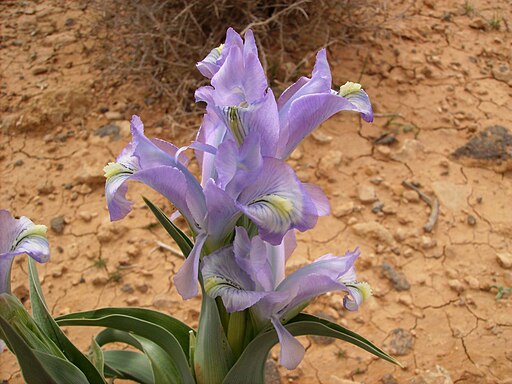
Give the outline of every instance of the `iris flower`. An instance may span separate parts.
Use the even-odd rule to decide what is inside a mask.
[[[281,346],[280,363],[288,369],[295,369],[304,356],[304,349],[301,343],[292,336],[283,325],[305,308],[312,299],[319,295],[330,291],[339,290],[347,292],[343,302],[346,309],[353,311],[371,294],[368,284],[357,282],[353,264],[359,255],[359,251],[349,252],[340,257],[329,254],[323,256],[306,266],[285,277],[284,273],[286,260],[293,250],[293,241],[287,236],[281,245],[275,246],[264,241],[258,236],[254,236],[251,240],[244,228],[237,227],[233,245],[225,247],[209,255],[203,262],[202,271],[206,292],[214,298],[221,297],[227,311],[231,313],[249,309],[258,331],[263,330],[270,322],[277,332]]]

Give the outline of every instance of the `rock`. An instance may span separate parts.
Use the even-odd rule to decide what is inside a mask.
[[[382,272],[384,276],[391,282],[393,287],[398,291],[405,291],[410,289],[410,284],[404,274],[400,272],[396,271],[393,265],[385,262],[381,266]]]
[[[48,195],[54,192],[55,190],[55,186],[54,186],[52,181],[46,180],[44,182],[40,183],[37,189],[40,195]]]
[[[154,307],[158,309],[165,308],[169,309],[175,307],[175,306],[177,302],[173,300],[171,300],[168,296],[164,295],[159,295],[154,298],[153,303],[152,303]]]
[[[105,178],[103,168],[103,166],[96,164],[82,164],[80,171],[74,178],[77,183],[81,183],[86,184],[90,186],[105,185]]]
[[[85,222],[90,222],[92,219],[93,215],[89,212],[85,211],[82,211],[78,213],[78,216]]]
[[[381,224],[372,220],[371,222],[367,222],[355,224],[352,227],[353,231],[358,235],[362,237],[369,237],[386,244],[390,246],[394,244],[394,239],[390,232]]]
[[[473,276],[466,276],[465,279],[466,283],[473,289],[479,289],[480,287],[480,283],[478,279]]]
[[[77,192],[82,195],[86,195],[92,192],[92,188],[87,184],[84,183],[80,185]]]
[[[316,170],[317,177],[323,177],[327,178],[331,182],[335,181],[338,174],[337,170],[342,160],[343,155],[341,151],[329,151],[323,156],[318,163],[318,166]]]
[[[467,199],[471,193],[471,185],[460,185],[447,181],[437,181],[432,183],[432,188],[434,191],[442,206],[444,206],[453,211],[456,212],[461,210],[467,208]]]
[[[512,132],[508,129],[499,125],[495,125],[487,128],[470,139],[467,143],[460,147],[452,153],[451,157],[464,165],[488,168],[492,169],[497,172],[504,172],[512,169]]]
[[[453,384],[453,380],[452,380],[448,371],[444,368],[442,366],[436,365],[435,370],[428,370],[418,376],[414,377],[410,382],[410,384]]]
[[[399,383],[395,377],[391,374],[385,374],[381,379],[382,384],[399,384]]]
[[[121,138],[120,133],[120,127],[114,124],[107,124],[97,129],[94,134],[94,135],[104,138],[102,137],[110,136],[113,140],[117,140]]]
[[[418,155],[423,153],[424,147],[422,143],[416,140],[410,139],[405,139],[404,143],[400,149],[396,152],[392,153],[390,157],[394,160],[404,162],[410,160],[417,159]]]
[[[390,343],[390,351],[392,355],[401,356],[407,355],[413,348],[414,344],[414,338],[410,332],[406,330],[401,328],[397,328],[392,331],[390,335],[391,338]]]
[[[448,283],[449,287],[454,291],[458,293],[462,293],[465,289],[465,288],[462,282],[461,282],[457,279],[452,279],[448,281]]]
[[[354,211],[355,206],[353,202],[349,200],[349,202],[343,204],[339,206],[333,207],[333,213],[334,217],[339,218],[346,216],[350,214]]]
[[[102,286],[106,285],[109,281],[108,277],[103,274],[96,274],[92,279],[92,284],[95,286]]]
[[[131,284],[127,283],[120,288],[122,292],[131,294],[132,293],[134,292],[134,289]]]
[[[297,161],[301,159],[303,156],[303,154],[300,148],[296,147],[290,155],[290,159]]]
[[[488,27],[488,25],[486,21],[482,18],[475,18],[475,19],[471,21],[469,25],[470,27],[471,28],[479,30],[486,30]]]
[[[435,247],[437,243],[435,239],[432,239],[430,236],[424,235],[421,238],[421,245],[423,249],[427,250]]]
[[[333,137],[326,134],[318,130],[314,130],[311,135],[313,139],[317,142],[321,144],[326,144],[330,143],[333,139]]]
[[[65,224],[65,221],[64,216],[59,216],[52,219],[51,219],[50,223],[50,227],[55,233],[60,234],[63,232]]]
[[[135,285],[135,289],[140,292],[142,293],[146,293],[148,291],[149,287],[146,283],[139,283]]]
[[[511,269],[512,267],[512,254],[507,252],[499,252],[501,253],[496,253],[497,260],[501,267],[505,268],[506,269]]]
[[[467,221],[468,225],[472,226],[476,225],[476,218],[472,215],[471,214],[467,216]]]
[[[121,113],[117,111],[108,111],[105,113],[105,117],[109,120],[114,121],[119,120],[123,120],[123,117]]]
[[[265,374],[264,383],[267,384],[281,384],[281,377],[278,370],[277,365],[272,359],[268,359],[265,364]]]
[[[504,63],[498,66],[498,68],[494,68],[492,71],[493,76],[496,80],[505,82],[506,83],[511,86],[512,86],[512,72],[509,67],[508,64]]]
[[[32,69],[32,74],[36,76],[39,75],[44,74],[48,72],[48,68],[44,66],[39,66]]]
[[[375,202],[377,199],[375,188],[371,185],[363,184],[358,186],[358,190],[357,191],[359,200],[363,203],[366,204]]]
[[[402,194],[403,197],[409,202],[418,202],[419,200],[419,195],[416,191],[412,190],[405,190]]]
[[[137,305],[139,302],[139,298],[136,296],[132,296],[128,298],[124,301],[128,304],[126,305],[132,306]]]

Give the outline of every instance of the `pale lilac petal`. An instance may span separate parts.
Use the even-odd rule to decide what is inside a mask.
[[[343,110],[349,110],[367,114],[368,112],[367,106],[360,103],[356,104],[352,102],[348,99],[333,93],[316,94],[306,95],[294,100],[288,113],[285,128],[288,132],[288,140],[285,146],[279,153],[279,158],[286,158],[307,135],[319,125],[327,119],[336,113]]]
[[[126,194],[128,189],[126,182],[129,180],[133,173],[131,170],[120,168],[120,171],[107,177],[105,188],[105,195],[110,216],[110,220],[114,221],[124,218],[131,210],[134,203],[126,199]]]
[[[307,183],[306,182],[303,186],[306,192],[311,199],[314,205],[317,212],[318,216],[328,216],[330,213],[330,205],[329,201],[327,197],[323,191],[319,186]]]
[[[253,32],[249,30],[245,35],[245,41],[243,54],[244,56],[244,75],[242,79],[242,85],[245,95],[245,101],[250,104],[254,103],[261,99],[265,93],[268,87],[267,79],[262,65],[259,59]]]
[[[295,232],[294,230],[290,230],[285,236],[282,244],[284,248],[285,261],[289,259],[289,258],[297,247],[297,243],[296,239]]]
[[[234,201],[225,191],[218,187],[212,179],[211,179],[206,182],[204,191],[207,209],[207,215],[206,224],[209,236],[209,244],[217,248],[223,245],[232,232],[238,219],[241,214]]]
[[[1,254],[0,257],[0,293],[11,293],[10,279],[12,263],[14,259],[14,255],[8,254]]]
[[[279,361],[281,365],[290,370],[297,368],[297,367],[304,358],[305,350],[301,343],[282,325],[278,318],[272,317],[271,321],[277,333],[279,339],[280,345],[280,357]]]
[[[256,224],[262,239],[274,245],[280,244],[284,236],[290,229],[295,228],[304,231],[313,227],[316,222],[316,210],[305,193],[301,183],[296,177],[295,172],[285,163],[275,158],[264,158],[262,169],[256,176],[251,179],[252,184],[242,191],[238,199],[240,209]]]
[[[198,293],[198,277],[200,256],[202,249],[207,237],[206,233],[200,233],[197,237],[193,247],[190,253],[179,270],[173,278],[174,283],[179,294],[186,300],[195,297]]]
[[[244,79],[244,74],[243,51],[238,47],[231,47],[224,63],[217,73],[212,77],[211,82],[214,89],[213,96],[216,105],[226,105],[237,106],[246,101],[244,90],[241,86],[242,86]]]
[[[267,292],[255,290],[255,283],[236,261],[233,252],[233,247],[229,246],[221,249],[203,258],[202,267],[201,268],[204,280],[204,286],[207,293],[214,298],[221,297],[227,311],[232,312],[241,311],[247,308],[251,307],[268,294]]]
[[[204,115],[204,119],[197,136],[197,141],[218,149],[225,136],[227,128],[224,124],[218,117],[216,113],[208,113]],[[201,167],[202,175],[202,186],[204,187],[206,181],[211,178],[217,179],[217,171],[215,168],[214,164],[216,156],[210,153],[201,151],[196,151],[196,157]]]

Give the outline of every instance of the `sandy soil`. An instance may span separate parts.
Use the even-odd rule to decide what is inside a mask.
[[[512,215],[509,204],[512,198],[511,137],[508,128],[512,127],[511,10],[508,1],[391,1],[377,17],[388,20],[376,34],[369,34],[363,43],[329,53],[336,83],[358,79],[364,66],[361,82],[371,97],[376,111],[376,122],[368,125],[349,113],[337,115],[307,139],[290,159],[302,180],[320,184],[331,199],[333,216],[321,220],[315,230],[299,236],[299,248],[288,266],[291,270],[327,252],[342,253],[359,245],[363,253],[357,265],[360,278],[371,283],[376,294],[356,315],[341,310],[341,294],[325,295],[308,309],[332,318],[374,341],[402,361],[403,369],[378,360],[346,343],[318,338],[301,338],[309,351],[297,371],[289,372],[269,362],[269,383],[512,383],[512,299],[504,288],[512,286]],[[1,37],[0,43],[1,115],[0,159],[2,168],[0,206],[48,225],[53,259],[39,269],[48,303],[55,315],[106,306],[141,306],[159,309],[196,326],[200,300],[181,301],[170,279],[182,261],[172,252],[157,245],[158,240],[173,247],[139,197],[142,192],[170,213],[172,209],[164,199],[135,184],[129,193],[136,201],[134,212],[122,222],[110,223],[104,201],[102,167],[119,153],[129,140],[129,115],[139,113],[147,125],[147,133],[184,145],[193,137],[194,130],[177,129],[172,120],[173,107],[161,103],[145,105],[145,95],[131,84],[119,83],[106,90],[95,62],[94,16],[89,8],[53,0],[38,3],[9,1],[0,3]],[[22,383],[16,360],[8,353],[0,354],[0,382]],[[14,265],[13,286],[20,297],[27,301],[26,259],[19,257]],[[402,185],[409,180],[432,201],[440,202],[439,216],[431,232],[423,230],[432,210],[416,191]],[[85,350],[95,329],[69,329],[70,336]],[[474,137],[473,145],[452,154]]]

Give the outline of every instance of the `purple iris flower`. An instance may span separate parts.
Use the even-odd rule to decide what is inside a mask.
[[[123,150],[115,163],[111,163],[105,167],[106,185],[106,198],[112,221],[122,219],[131,209],[132,203],[126,199],[127,181],[132,180],[143,182],[169,199],[186,219],[195,237],[195,246],[174,280],[178,291],[185,299],[197,295],[197,276],[201,252],[209,253],[225,245],[233,231],[238,219],[244,214],[254,223],[263,239],[273,244],[280,244],[284,236],[292,227],[303,231],[314,226],[319,215],[326,215],[329,211],[328,200],[319,188],[299,181],[291,168],[282,160],[262,156],[259,133],[251,134],[240,147],[232,140],[223,141],[217,149],[206,143],[194,143],[191,147],[207,156],[213,156],[213,163],[208,175],[216,177],[203,180],[202,186],[187,169],[184,161],[179,161],[183,152],[165,141],[145,138],[143,131],[143,126],[138,116],[132,118],[132,142]]]
[[[311,79],[303,77],[286,89],[277,102],[267,83],[263,68],[258,58],[257,49],[252,31],[248,31],[245,36],[245,41],[242,45],[240,36],[230,28],[227,35],[226,44],[222,49],[222,54],[216,60],[210,55],[197,65],[201,71],[206,60],[215,64],[215,71],[211,72],[211,86],[200,87],[196,93],[196,100],[206,102],[208,113],[215,113],[228,129],[229,136],[241,144],[248,133],[256,131],[261,135],[262,155],[286,159],[303,138],[324,121],[339,111],[348,110],[359,112],[364,120],[370,122],[374,119],[372,109],[368,96],[359,84],[348,82],[336,91],[331,89],[332,84],[331,73],[327,61],[325,48],[319,51]]]
[[[280,363],[288,369],[294,369],[303,358],[305,348],[286,329],[283,325],[305,308],[312,299],[321,294],[335,290],[347,291],[348,295],[344,299],[344,306],[349,310],[357,310],[358,306],[371,294],[368,284],[357,282],[353,264],[359,255],[359,251],[349,252],[344,256],[340,257],[328,254],[284,278],[284,268],[286,260],[294,248],[293,239],[289,235],[285,236],[282,243],[276,246],[263,241],[258,235],[250,239],[245,229],[237,226],[234,244],[223,248],[209,255],[203,262],[202,271],[206,292],[214,298],[221,297],[228,313],[250,309],[259,329],[264,329],[270,322],[277,332],[281,346]]]
[[[46,237],[47,228],[43,225],[36,225],[29,219],[23,216],[17,220],[6,210],[0,210],[0,293],[10,293],[10,273],[13,260],[15,256],[25,253],[37,261],[43,263],[49,260],[50,253],[48,241]]]

